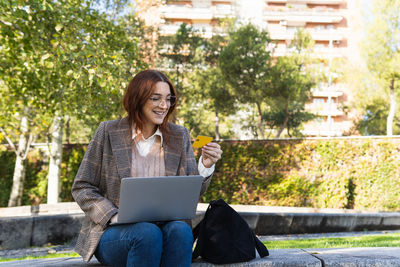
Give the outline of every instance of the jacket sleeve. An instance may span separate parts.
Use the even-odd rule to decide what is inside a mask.
[[[72,186],[72,194],[74,199],[89,218],[95,223],[101,225],[104,229],[112,216],[116,214],[118,210],[113,203],[101,194],[99,188],[101,177],[102,164],[105,134],[105,127],[106,123],[102,122],[96,132],[89,144]]]
[[[190,139],[190,135],[186,127],[184,132],[183,149],[182,156],[183,164],[181,164],[185,167],[185,171],[186,175],[197,175],[198,173],[198,169],[194,155],[193,149],[192,146]],[[200,196],[205,192],[209,185],[212,177],[212,173],[210,176],[204,178],[202,186],[200,193]]]

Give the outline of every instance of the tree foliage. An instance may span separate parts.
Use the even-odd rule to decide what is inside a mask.
[[[10,135],[9,140],[17,139],[18,131],[15,125],[27,117],[29,133],[49,133],[53,120],[62,124],[65,116],[78,118],[83,127],[95,128],[101,120],[114,118],[122,115],[120,100],[129,79],[137,71],[145,67],[140,58],[140,52],[138,47],[139,31],[137,30],[138,22],[133,16],[127,16],[118,20],[110,20],[108,15],[92,8],[93,1],[85,0],[75,0],[47,1],[31,0],[25,1],[14,0],[0,3],[0,26],[1,36],[0,57],[2,58],[0,71],[2,102],[2,112],[8,115],[1,123],[4,135]],[[16,122],[11,123],[10,117],[16,118]],[[57,135],[62,137],[63,130]]]
[[[301,124],[314,118],[314,114],[305,111],[305,104],[311,100],[311,90],[315,83],[316,77],[312,76],[313,62],[310,56],[313,46],[313,41],[310,35],[300,30],[296,34],[294,39],[288,47],[293,51],[287,55],[278,58],[272,68],[271,73],[271,80],[272,94],[269,100],[270,109],[265,114],[265,120],[270,127],[277,130],[276,138],[278,138],[286,127],[289,137],[291,129],[296,135],[300,134],[298,130]]]
[[[364,47],[364,52],[367,58],[367,65],[374,78],[371,82],[375,82],[382,96],[389,96],[384,101],[390,103],[386,121],[386,135],[392,135],[394,129],[393,124],[399,122],[399,117],[395,115],[399,108],[397,105],[399,95],[398,91],[400,87],[400,33],[400,2],[396,0],[387,0],[381,1],[375,0],[371,11],[373,16],[368,25],[367,31],[367,35]],[[364,123],[372,122],[372,118],[380,117],[369,114],[375,110],[370,110],[365,113],[365,119]],[[398,132],[399,128],[394,130]]]
[[[310,68],[311,64],[308,60],[310,50],[313,44],[310,36],[301,31],[296,36],[290,47],[293,52],[286,56],[272,59],[269,50],[273,44],[266,33],[249,24],[242,27],[230,33],[230,39],[228,44],[221,53],[220,64],[223,75],[232,87],[233,97],[240,103],[255,106],[258,114],[258,130],[262,138],[265,138],[264,130],[267,126],[277,132],[276,137],[278,138],[286,127],[289,135],[294,134],[299,135],[298,129],[302,123],[313,118],[312,114],[305,111],[305,103],[311,99],[311,89],[315,83]]]
[[[271,58],[270,53],[267,49],[268,45],[271,41],[266,32],[258,29],[254,25],[248,24],[230,32],[229,39],[229,43],[223,49],[219,58],[219,63],[223,74],[225,78],[232,86],[234,98],[241,103],[244,104],[254,105],[258,112],[258,129],[263,139],[264,137],[264,128],[262,118],[262,106],[270,95],[269,86],[269,78],[271,63]]]

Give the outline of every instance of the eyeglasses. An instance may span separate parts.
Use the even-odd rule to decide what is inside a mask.
[[[151,101],[152,101],[153,105],[158,106],[160,105],[163,100],[164,100],[167,106],[174,106],[176,102],[176,96],[168,96],[168,97],[164,99],[160,96],[152,96],[148,99]]]

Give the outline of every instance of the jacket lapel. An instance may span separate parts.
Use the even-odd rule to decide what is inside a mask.
[[[132,148],[131,131],[128,121],[127,116],[118,123],[116,127],[109,130],[110,141],[115,161],[120,178],[130,177],[131,175]]]
[[[183,135],[178,135],[171,130],[170,130],[168,138],[168,141],[163,144],[164,149],[165,161],[165,166],[166,174],[167,176],[171,176],[180,175],[179,172],[179,167],[181,160],[183,144]]]

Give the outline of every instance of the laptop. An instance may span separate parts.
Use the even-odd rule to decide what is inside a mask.
[[[176,220],[191,219],[196,215],[196,209],[200,194],[201,187],[204,177],[196,174],[195,176],[173,176],[151,177],[137,177],[123,178],[121,182],[119,205],[118,218],[117,222],[112,225],[119,224],[141,222],[155,222]]]

